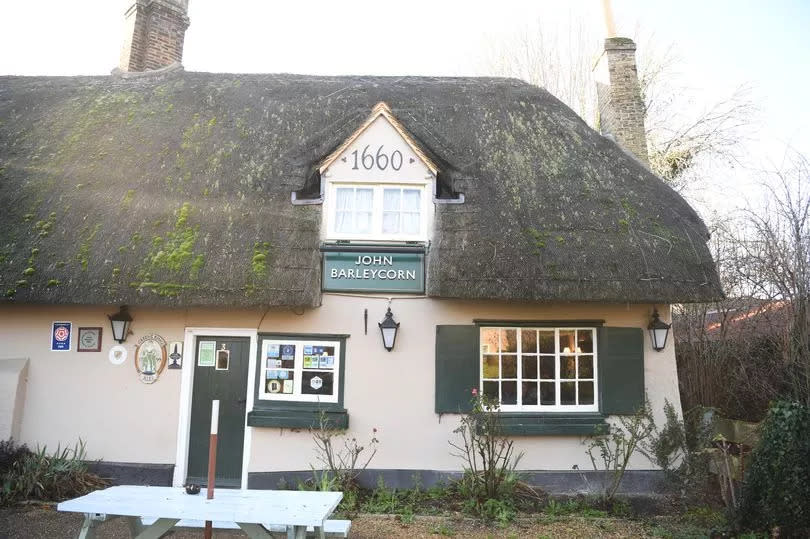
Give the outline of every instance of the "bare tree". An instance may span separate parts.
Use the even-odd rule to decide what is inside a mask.
[[[681,191],[692,178],[686,173],[693,170],[701,157],[723,158],[734,162],[737,158],[736,151],[756,113],[748,86],[739,87],[726,98],[705,106],[698,105],[694,92],[679,82],[676,68],[681,62],[671,46],[661,50],[651,37],[639,49],[637,61],[641,91],[645,106],[645,119],[651,168],[677,190]],[[488,74],[518,78],[543,87],[569,106],[591,125],[595,125],[597,108],[595,83],[592,76],[592,67],[602,51],[601,31],[586,25],[583,20],[570,15],[562,21],[540,19],[509,37],[493,40],[489,56],[484,61],[483,70]]]
[[[779,398],[791,398],[810,405],[810,164],[806,156],[791,151],[778,170],[765,172],[762,185],[764,197],[735,214],[714,222],[711,244],[721,280],[729,298],[712,304],[682,305],[677,308],[677,356],[683,403],[714,406],[737,418],[760,420],[770,401]]]
[[[737,270],[745,283],[756,295],[781,301],[787,314],[781,345],[782,358],[787,369],[793,397],[810,406],[810,162],[807,157],[795,152],[790,152],[783,166],[769,175],[771,181],[763,185],[767,194],[763,206],[745,209],[743,226],[738,228],[741,232],[735,242],[741,254]]]

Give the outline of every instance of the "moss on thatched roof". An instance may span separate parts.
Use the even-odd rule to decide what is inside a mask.
[[[722,294],[706,243],[707,229],[683,199],[611,142],[588,128],[574,113],[544,90],[510,79],[321,77],[286,75],[231,75],[178,72],[126,80],[109,77],[0,77],[0,294],[8,301],[48,303],[265,306],[312,306],[320,303],[320,205],[291,205],[290,192],[311,190],[316,165],[360,125],[374,105],[383,100],[439,167],[444,189],[465,193],[465,204],[437,204],[434,239],[428,253],[428,292],[429,296],[537,301],[547,300],[645,302],[705,301]]]

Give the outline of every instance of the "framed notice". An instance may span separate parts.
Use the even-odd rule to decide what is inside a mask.
[[[102,334],[102,327],[78,327],[77,352],[101,352]]]
[[[50,351],[68,352],[71,350],[72,330],[72,322],[53,322],[52,326],[50,342]]]
[[[198,350],[198,356],[197,365],[203,367],[212,367],[216,365],[215,352],[216,341],[199,341]]]

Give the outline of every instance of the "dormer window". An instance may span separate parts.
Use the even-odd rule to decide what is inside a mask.
[[[426,202],[429,198],[426,185],[358,184],[349,184],[332,182],[326,197],[335,203],[326,205],[330,214],[327,219],[327,235],[330,239],[359,240],[420,241],[427,239],[426,210]]]
[[[324,222],[322,228],[324,239],[330,241],[416,242],[429,240],[433,211],[433,197],[437,173],[436,167],[408,134],[383,102],[375,107],[367,121],[332,154],[320,166],[321,178],[324,183]]]

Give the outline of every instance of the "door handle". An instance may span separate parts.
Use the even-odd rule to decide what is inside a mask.
[[[246,400],[248,399],[240,399],[236,401],[237,403],[238,404],[242,405],[246,404]]]

